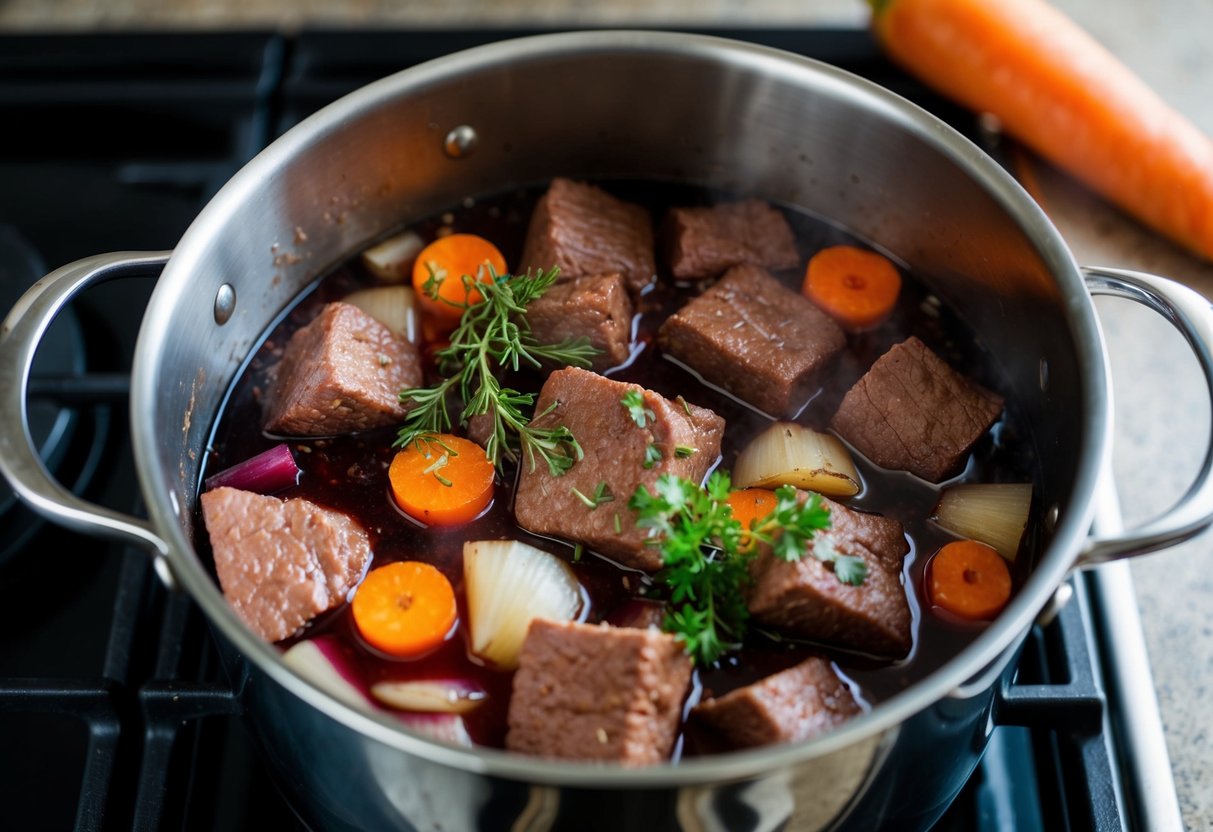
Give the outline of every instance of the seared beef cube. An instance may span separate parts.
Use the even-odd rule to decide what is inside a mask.
[[[544,270],[559,266],[561,280],[613,273],[621,274],[630,293],[637,294],[655,278],[654,243],[650,216],[644,207],[617,199],[596,186],[556,177],[545,195],[539,199],[531,218],[521,263],[521,269]]]
[[[659,344],[666,352],[682,361],[706,379],[773,416],[792,416],[808,401],[821,370],[845,345],[845,336],[837,324],[799,293],[789,289],[759,266],[743,265],[731,269],[720,281],[665,321],[659,331]]]
[[[800,262],[792,231],[782,213],[761,200],[752,199],[739,202],[720,204],[709,207],[676,208],[669,210],[661,232],[668,252],[669,267],[676,280],[697,281],[715,278],[734,266],[747,263],[776,270],[796,267]]]
[[[509,708],[506,747],[511,750],[544,757],[617,762],[627,766],[651,765],[668,759],[676,737],[691,676],[691,662],[674,636],[656,631],[536,619],[530,626],[521,654]]]
[[[885,468],[905,470],[936,483],[957,471],[974,443],[985,434],[1002,413],[1003,398],[973,382],[951,368],[914,336],[888,350],[846,394],[832,421],[832,427],[872,461]]]
[[[566,368],[551,374],[542,389],[534,410],[540,416],[530,424],[544,429],[565,425],[581,445],[585,456],[561,476],[555,477],[541,461],[533,468],[524,460],[515,497],[515,518],[520,527],[536,533],[574,540],[634,568],[653,572],[662,566],[661,555],[655,546],[645,544],[648,530],[637,527],[626,503],[639,484],[653,490],[658,477],[668,472],[699,483],[718,459],[725,421],[709,410],[678,400],[672,401],[634,384],[615,381],[579,368]],[[641,397],[644,426],[638,425],[623,400],[628,393]],[[592,507],[585,503],[599,493],[611,494],[612,500]]]
[[[633,307],[622,279],[617,273],[579,278],[552,286],[546,293],[528,306],[526,317],[538,343],[548,344],[585,336],[600,353],[593,359],[592,368],[601,371],[624,363],[629,358]]]
[[[795,562],[782,561],[768,551],[760,553],[750,565],[754,583],[748,594],[748,609],[756,622],[788,634],[880,656],[905,657],[911,646],[911,613],[902,580],[902,562],[909,549],[900,523],[882,516],[857,512],[824,498],[832,519],[829,530],[820,532],[840,554],[861,558],[867,567],[867,578],[861,586],[843,584],[828,565],[808,553]]]
[[[697,726],[702,726],[731,748],[746,748],[807,739],[844,722],[861,711],[848,686],[835,672],[830,663],[821,658],[812,657],[788,669],[741,688],[734,690],[719,698],[708,699],[691,710],[691,718]]]
[[[400,390],[421,385],[422,373],[417,347],[353,305],[338,302],[327,304],[315,319],[292,335],[273,374],[265,396],[265,430],[272,434],[299,436],[323,436],[354,432],[399,423],[408,411],[399,400]]]
[[[468,438],[482,447],[486,447],[494,429],[495,423],[492,413],[484,413],[472,417],[467,421],[466,430]]]
[[[272,643],[289,637],[317,615],[342,603],[361,579],[372,557],[366,531],[348,516],[302,499],[282,499],[224,487],[201,494],[200,501],[212,548],[216,571],[223,593],[240,618],[256,633]]]

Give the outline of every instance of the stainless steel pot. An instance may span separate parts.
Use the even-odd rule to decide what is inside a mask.
[[[1213,509],[1209,452],[1193,487],[1172,510],[1143,529],[1106,539],[1089,536],[1096,487],[1109,472],[1110,410],[1108,372],[1090,293],[1116,294],[1140,300],[1179,326],[1213,384],[1213,316],[1202,297],[1167,280],[1129,272],[1080,270],[1045,215],[999,166],[946,125],[881,88],[819,63],[745,44],[668,33],[598,32],[547,36],[491,45],[425,64],[363,88],[308,119],[253,159],[206,207],[171,254],[108,254],[66,266],[35,285],[5,320],[0,341],[0,468],[24,501],[51,518],[75,529],[136,542],[150,551],[163,581],[191,594],[216,629],[250,718],[296,806],[310,824],[333,829],[653,829],[873,828],[879,819],[899,830],[929,825],[955,795],[985,747],[994,688],[1005,677],[1028,629],[1072,570],[1181,541],[1208,526]],[[650,178],[699,183],[802,207],[839,223],[904,259],[979,332],[1030,429],[1042,473],[1037,494],[1045,519],[1036,570],[1000,618],[941,670],[841,728],[813,741],[638,770],[548,762],[495,751],[442,746],[331,698],[285,668],[274,649],[248,632],[232,612],[192,547],[201,455],[225,393],[259,337],[300,290],[378,235],[474,196],[557,176]],[[131,411],[137,467],[150,518],[137,520],[81,501],[54,482],[31,450],[23,405],[33,352],[51,319],[79,290],[113,277],[159,271],[164,269],[144,319],[133,368]]]

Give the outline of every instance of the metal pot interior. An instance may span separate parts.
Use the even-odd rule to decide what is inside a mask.
[[[170,569],[227,637],[265,671],[347,723],[417,753],[439,753],[422,741],[392,738],[387,730],[308,689],[278,664],[275,652],[242,629],[192,548],[196,490],[203,451],[225,393],[263,332],[305,286],[376,237],[473,196],[543,182],[554,176],[674,180],[705,185],[799,207],[834,221],[904,261],[965,318],[995,358],[1006,392],[1022,411],[1040,463],[1040,515],[1058,519],[1043,532],[1036,572],[1000,620],[947,668],[839,732],[833,746],[922,708],[978,670],[1021,634],[1063,576],[1090,523],[1092,488],[1106,454],[1106,385],[1093,309],[1069,254],[1039,209],[996,164],[942,123],[867,82],[823,65],[766,49],[695,36],[634,32],[602,32],[551,36],[492,45],[423,65],[362,89],[306,120],[257,157],[220,192],[185,235],[162,276],[140,334],[135,367],[132,417],[139,469],[153,520],[170,544]],[[511,766],[493,751],[450,756],[457,765]],[[225,283],[234,290],[235,312],[218,324],[215,301]],[[448,133],[470,127],[474,146],[449,147]],[[530,776],[543,767],[529,762],[516,769]],[[767,757],[813,751],[766,751]]]

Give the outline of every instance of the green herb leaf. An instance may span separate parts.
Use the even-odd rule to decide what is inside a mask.
[[[597,485],[593,495],[589,496],[585,495],[578,489],[574,487],[570,488],[571,493],[587,506],[591,511],[603,504],[614,500],[614,496],[609,487],[605,481],[600,481]]]
[[[675,456],[678,458],[687,458],[697,453],[698,449],[690,446],[680,445],[675,446]]]
[[[534,395],[503,387],[497,374],[526,366],[538,368],[542,360],[587,368],[598,351],[584,337],[551,344],[539,344],[531,333],[525,314],[527,305],[548,290],[560,273],[555,268],[535,274],[500,275],[490,272],[490,281],[474,283],[483,300],[465,308],[459,326],[452,332],[449,345],[437,353],[438,368],[444,377],[437,385],[401,391],[400,400],[412,405],[393,445],[402,448],[422,436],[449,432],[453,425],[451,402],[462,402],[458,409],[460,423],[488,413],[493,417],[485,448],[488,458],[500,469],[503,460],[527,459],[533,470],[542,460],[554,477],[562,474],[584,455],[581,448],[567,427],[533,428],[525,412],[534,405]],[[437,284],[446,278],[431,268],[424,290],[437,295]],[[471,286],[472,277],[462,277]]]
[[[621,403],[638,427],[644,428],[647,423],[655,420],[655,415],[653,411],[645,406],[643,392],[637,389],[631,389],[621,397]]]
[[[660,447],[653,443],[646,446],[643,468],[647,470],[653,468],[656,464],[662,460],[663,456]]]
[[[833,562],[835,574],[839,581],[845,584],[857,586],[861,585],[865,582],[868,572],[867,564],[860,558],[853,556],[838,556]]]
[[[636,526],[648,530],[648,543],[660,548],[664,567],[658,577],[668,590],[669,607],[663,627],[677,636],[697,666],[709,665],[740,644],[745,635],[749,616],[743,591],[750,582],[749,565],[758,548],[742,542],[744,532],[727,501],[732,486],[728,474],[715,471],[702,488],[688,480],[667,473],[658,477],[651,489],[639,485],[628,500],[628,506],[636,515]],[[795,489],[786,487],[777,490],[777,507],[765,517],[755,521],[749,535],[769,545],[776,556],[795,561],[808,552],[831,562],[840,582],[858,585],[866,578],[866,567],[861,559],[839,555],[825,537],[816,533],[830,526],[829,513],[819,496],[812,493],[802,504]]]

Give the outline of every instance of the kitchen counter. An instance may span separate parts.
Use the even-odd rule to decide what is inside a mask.
[[[866,6],[857,0],[756,0],[742,4],[723,0],[449,0],[443,3],[351,0],[338,4],[325,0],[104,0],[60,0],[8,0],[0,5],[0,31],[19,31],[275,27],[286,30],[306,25],[350,26],[467,25],[713,25],[864,26]],[[1205,386],[1183,341],[1156,317],[1124,301],[1098,302],[1109,345],[1117,405],[1115,464],[1126,522],[1140,522],[1162,511],[1181,493],[1200,464],[1201,450],[1209,440],[1210,411]],[[1208,534],[1194,541],[1134,562],[1131,567],[1184,823],[1188,829],[1213,829],[1213,711],[1205,703],[1213,688],[1213,575]],[[1204,36],[1213,31],[1213,4],[1205,0],[1054,0],[1206,132],[1213,135],[1213,54]],[[1034,193],[1062,231],[1080,263],[1140,269],[1174,277],[1213,298],[1213,266],[1201,264],[1133,223],[1046,166],[1034,165]]]

